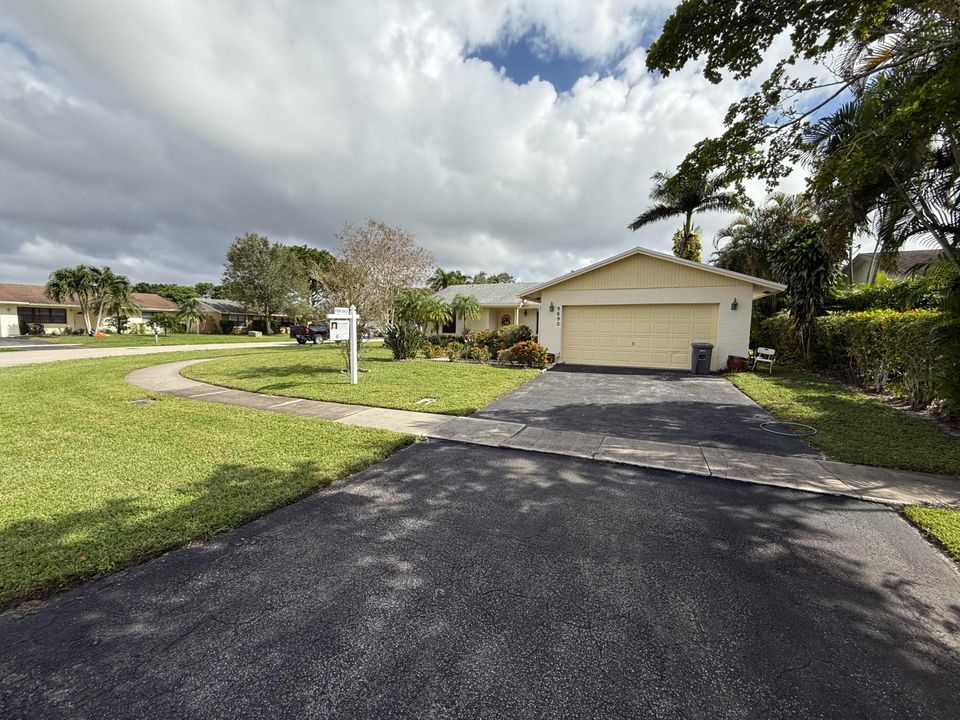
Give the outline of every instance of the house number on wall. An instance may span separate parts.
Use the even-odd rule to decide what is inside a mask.
[[[556,325],[559,327],[561,324],[561,309],[558,305],[556,312]]]

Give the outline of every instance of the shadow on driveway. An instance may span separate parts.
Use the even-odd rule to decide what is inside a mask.
[[[33,615],[0,615],[0,715],[6,718],[519,717],[704,717],[953,718],[960,698],[960,575],[896,514],[878,505],[523,452],[431,442],[414,446],[332,488],[206,543],[174,553],[52,600]]]
[[[775,435],[762,429],[761,424],[775,419],[721,376],[692,375],[686,372],[640,370],[632,368],[602,368],[560,365],[493,402],[474,415],[482,418],[518,422],[549,429],[587,432],[629,438],[686,445],[696,445],[781,455],[822,457],[820,453],[800,438]]]

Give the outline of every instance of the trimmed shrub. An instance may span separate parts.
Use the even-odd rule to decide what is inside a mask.
[[[455,342],[448,343],[444,349],[447,357],[452,361],[461,358],[464,346],[462,343],[454,341]]]
[[[499,363],[504,364],[508,364],[512,363],[512,354],[510,349],[501,349],[497,354],[496,358]]]
[[[384,333],[384,345],[391,350],[392,355],[395,360],[413,359],[424,344],[423,334],[413,323],[404,322],[388,325]]]
[[[499,329],[496,333],[497,340],[500,347],[506,348],[510,348],[519,343],[532,340],[532,332],[530,328],[524,325],[508,325]]]
[[[426,342],[421,349],[421,353],[425,359],[431,359],[445,357],[446,353],[444,348],[438,345]]]
[[[517,343],[509,348],[510,363],[511,362],[533,368],[545,368],[547,351],[546,347],[530,340],[526,340]]]
[[[955,358],[945,337],[960,335],[960,323],[943,313],[929,310],[898,312],[890,310],[872,310],[864,312],[831,314],[819,317],[815,320],[809,368],[841,380],[880,391],[899,384],[914,407],[923,407],[938,399],[950,400],[954,395],[950,390],[951,364],[960,365],[960,359]],[[803,362],[799,346],[788,318],[781,315],[763,321],[755,334],[757,345],[776,348],[780,362],[799,364]]]
[[[480,345],[469,348],[469,359],[470,359],[482,362],[486,362],[490,360],[492,356],[491,351],[485,346]]]
[[[233,321],[229,320],[221,319],[219,322],[219,326],[222,334],[233,334],[235,327]]]

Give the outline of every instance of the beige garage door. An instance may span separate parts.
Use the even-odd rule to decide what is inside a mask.
[[[690,368],[691,342],[710,342],[716,345],[717,304],[676,304],[661,305],[564,306],[562,312],[562,361],[567,363],[681,369]]]

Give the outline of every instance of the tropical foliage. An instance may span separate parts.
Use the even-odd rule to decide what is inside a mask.
[[[450,305],[451,312],[454,319],[458,318],[463,320],[465,325],[467,319],[478,320],[481,316],[481,308],[479,303],[476,298],[470,295],[456,294]]]
[[[79,305],[85,328],[88,333],[94,332],[91,323],[91,307],[96,297],[96,269],[85,265],[79,265],[71,268],[62,268],[52,272],[45,286],[45,294],[56,302],[75,302]]]
[[[809,355],[812,326],[815,318],[823,311],[831,283],[834,263],[824,246],[822,231],[817,223],[807,223],[794,229],[792,233],[772,248],[771,259],[774,276],[787,285],[787,308],[794,325],[803,356]]]
[[[391,352],[394,360],[414,359],[424,343],[424,335],[413,322],[399,321],[393,324],[388,325],[384,333],[384,344]]]
[[[206,318],[206,311],[197,298],[191,298],[180,304],[177,314],[177,319],[184,324],[189,333],[191,326],[196,325],[196,332],[200,332],[200,329]]]
[[[749,76],[769,55],[775,39],[788,36],[793,48],[775,64],[769,77],[755,93],[733,104],[728,111],[723,135],[699,142],[681,164],[677,177],[695,179],[720,170],[736,181],[755,176],[774,185],[801,162],[807,162],[811,172],[810,187],[824,231],[824,241],[833,256],[858,231],[871,230],[876,234],[880,250],[893,250],[909,239],[941,247],[947,259],[960,269],[958,186],[960,167],[960,13],[956,0],[872,0],[827,4],[812,0],[683,0],[648,53],[648,68],[668,74],[697,59],[709,81],[720,82],[726,72],[736,78]],[[812,64],[835,79],[824,82],[812,77],[791,77],[787,71]]]
[[[472,276],[465,275],[461,270],[446,271],[438,267],[430,279],[429,284],[430,288],[436,291],[452,286],[471,284],[509,283],[516,282],[516,277],[506,272],[491,274],[481,271]]]
[[[683,227],[674,235],[673,248],[675,256],[699,262],[701,255],[699,231],[693,224],[694,213],[709,211],[737,211],[746,209],[748,201],[739,189],[729,190],[730,183],[724,175],[718,173],[695,176],[691,175],[678,176],[667,172],[658,172],[652,177],[654,184],[649,196],[654,203],[627,227],[634,231],[651,223],[675,217],[684,217]]]

